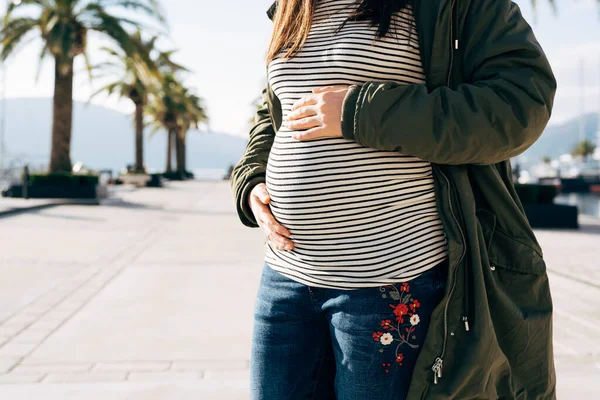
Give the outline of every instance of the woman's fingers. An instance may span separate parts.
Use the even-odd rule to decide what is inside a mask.
[[[265,213],[263,221],[267,221],[270,231],[271,231],[285,237],[286,239],[290,237],[292,235],[291,234],[288,229],[276,221],[269,208],[265,212]]]
[[[319,127],[323,125],[320,115],[312,115],[314,116],[305,117],[300,119],[294,120],[288,120],[284,122],[284,126],[289,129],[296,130],[307,129],[315,127]]]
[[[270,196],[268,192],[264,183],[259,183],[252,189],[251,194],[252,195],[257,197],[263,204],[267,204],[270,200]]]
[[[271,245],[280,250],[290,250],[294,247],[293,243],[289,238],[291,234],[288,229],[278,223],[272,214],[268,204],[270,201],[270,197],[264,183],[260,183],[252,189],[250,197],[250,205],[255,216],[257,223],[263,230],[267,236],[267,240],[271,243]]]
[[[271,212],[264,206],[266,209],[260,212],[260,224],[267,236],[267,240],[271,243],[271,245],[280,250],[291,250],[294,246],[292,241],[286,236],[291,236],[288,230],[276,221]]]
[[[318,115],[319,112],[316,105],[310,105],[308,106],[304,106],[297,109],[289,113],[286,119],[286,121],[291,120],[296,120],[301,118],[313,116]]]
[[[291,135],[293,139],[303,141],[315,139],[323,137],[328,137],[327,132],[328,131],[326,126],[321,126],[323,127],[318,127],[309,129],[302,132],[298,132]]]

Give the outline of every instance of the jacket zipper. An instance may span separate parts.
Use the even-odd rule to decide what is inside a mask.
[[[448,73],[447,78],[447,87],[450,87],[451,71],[452,73],[453,63],[454,49],[459,47],[458,46],[458,38],[454,43],[453,38],[453,23],[454,7],[456,0],[452,0],[450,14],[450,41],[451,47],[450,60],[450,64]]]
[[[461,236],[463,247],[461,255],[455,266],[453,267],[453,271],[452,283],[444,309],[444,334],[442,351],[439,357],[437,357],[431,369],[434,373],[434,384],[438,384],[438,379],[442,377],[443,358],[446,350],[448,333],[448,308],[456,286],[456,271],[463,259],[466,253],[466,241],[464,233],[460,224],[454,212],[452,205],[452,195],[450,181],[443,171],[439,170],[440,173],[444,178],[448,187],[448,195],[450,212],[459,230]]]
[[[448,327],[448,308],[456,286],[456,271],[463,259],[466,253],[466,241],[464,233],[460,224],[454,212],[452,205],[452,194],[450,181],[444,172],[440,169],[438,169],[440,173],[445,179],[448,189],[448,197],[450,212],[459,230],[461,236],[463,247],[461,255],[457,263],[453,268],[453,272],[452,283],[444,309],[444,334],[442,350],[440,356],[436,358],[432,367],[431,368],[434,373],[434,384],[437,384],[439,379],[442,377],[443,359],[447,347]],[[452,0],[450,14],[450,42],[451,46],[450,63],[447,80],[447,86],[450,87],[450,82],[453,64],[454,50],[458,48],[458,39],[453,42],[453,19],[454,5],[457,0]],[[465,327],[468,331],[468,321],[465,320]]]

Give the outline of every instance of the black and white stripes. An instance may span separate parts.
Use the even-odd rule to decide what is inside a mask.
[[[270,207],[275,218],[291,232],[295,248],[290,251],[273,249],[267,241],[265,248],[265,260],[272,268],[293,279],[311,286],[345,289],[359,288],[412,279],[441,262],[447,255],[447,244],[436,205],[430,164],[413,156],[368,148],[343,138],[327,138],[301,142],[293,139],[289,129],[282,126],[276,135],[267,166],[266,185],[271,197]],[[269,82],[281,102],[284,118],[290,111],[291,105],[315,86],[361,84],[369,80],[391,80],[404,84],[425,82],[419,54],[417,33],[410,6],[394,14],[391,24],[391,32],[383,38],[376,38],[377,27],[369,27],[369,21],[349,21],[340,32],[334,35],[334,31],[357,4],[354,0],[317,0],[315,16],[306,44],[297,55],[288,60],[277,58],[270,63],[267,70]]]

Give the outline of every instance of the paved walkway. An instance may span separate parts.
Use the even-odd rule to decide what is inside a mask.
[[[64,206],[13,216],[0,221],[0,399],[20,400],[55,399],[132,399],[149,400],[178,399],[248,399],[248,368],[253,305],[262,266],[264,240],[261,230],[243,227],[234,212],[228,182],[172,182],[168,188],[123,192],[100,207]],[[591,399],[600,396],[600,383],[596,377],[600,372],[600,267],[598,261],[600,238],[600,222],[588,219],[580,232],[537,231],[548,261],[556,308],[555,333],[560,399]]]

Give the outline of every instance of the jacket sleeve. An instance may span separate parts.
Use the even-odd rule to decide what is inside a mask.
[[[256,112],[254,118],[254,124],[250,130],[249,135],[249,139],[244,152],[241,158],[232,171],[229,180],[238,215],[242,223],[246,226],[255,228],[259,226],[256,221],[248,202],[248,196],[254,186],[259,183],[265,182],[266,168],[269,155],[274,139],[275,133],[268,110],[267,101],[267,86],[262,90],[262,105]]]
[[[381,150],[393,150],[439,164],[492,164],[517,156],[533,144],[542,133],[550,118],[557,84],[548,61],[530,26],[523,17],[518,6],[510,0],[473,0],[466,15],[461,36],[464,80],[453,90],[445,86],[438,87],[429,92],[425,84],[400,84],[390,81],[370,81],[361,86],[351,85],[342,104],[342,136],[365,146]]]

